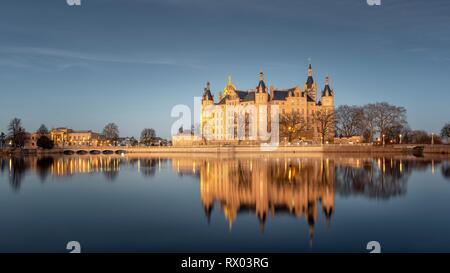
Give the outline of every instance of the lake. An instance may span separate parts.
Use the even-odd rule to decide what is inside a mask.
[[[83,252],[368,252],[365,247],[369,241],[379,241],[382,252],[450,252],[450,165],[448,156],[419,157],[407,156],[324,154],[250,154],[246,155],[188,154],[154,154],[55,156],[0,158],[0,252],[68,252],[65,245],[70,241],[79,241]]]

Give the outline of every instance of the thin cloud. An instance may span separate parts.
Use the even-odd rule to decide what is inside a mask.
[[[126,64],[158,65],[173,66],[181,66],[199,69],[204,68],[202,65],[193,63],[184,62],[180,60],[170,59],[156,59],[134,58],[115,56],[100,54],[94,54],[74,51],[56,48],[28,47],[0,47],[0,53],[22,55],[28,55],[46,57],[66,59],[72,59],[93,62],[119,63]]]

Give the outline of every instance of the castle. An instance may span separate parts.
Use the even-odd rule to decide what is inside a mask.
[[[308,75],[303,87],[297,86],[286,89],[277,89],[272,86],[268,88],[262,71],[260,72],[258,85],[253,89],[246,91],[239,91],[232,82],[230,76],[226,86],[216,102],[211,92],[209,81],[203,92],[200,126],[201,137],[203,142],[214,143],[228,143],[232,144],[243,143],[259,143],[268,141],[266,132],[271,132],[273,122],[278,120],[279,142],[290,143],[308,142],[315,143],[328,143],[334,140],[334,93],[329,84],[328,75],[325,80],[325,85],[320,94],[320,100],[317,95],[317,85],[313,78],[313,71],[310,63],[308,69]],[[328,118],[325,125],[324,116]]]

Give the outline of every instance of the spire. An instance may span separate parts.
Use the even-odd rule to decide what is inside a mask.
[[[210,84],[209,80],[206,84],[206,85],[205,89],[204,87],[203,100],[213,100],[213,97],[210,91]]]
[[[258,93],[265,93],[267,88],[264,80],[264,74],[262,70],[262,68],[259,74],[259,82],[257,87],[256,88]]]
[[[312,68],[311,64],[309,64],[308,69],[308,74],[307,81],[305,83],[305,89],[304,87],[305,91],[307,89],[314,89],[315,87],[315,83],[312,75],[313,71],[312,73]]]
[[[223,96],[227,96],[228,95],[233,91],[231,90],[236,90],[236,88],[232,82],[231,75],[229,75],[228,78],[227,85],[224,89],[223,92]]]
[[[323,91],[322,92],[322,96],[332,96],[333,94],[333,90],[330,88],[329,83],[329,78],[328,74],[325,78],[325,86]]]

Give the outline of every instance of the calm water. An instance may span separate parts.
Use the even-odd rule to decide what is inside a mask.
[[[185,156],[181,155],[141,156],[81,156],[6,158],[0,159],[0,252],[66,252],[67,241],[80,241],[83,252],[140,252],[221,251],[243,252],[247,251],[268,252],[366,252],[367,241],[380,241],[383,252],[425,252],[450,251],[450,163],[446,157],[420,158],[404,156],[387,157],[328,155],[317,154],[288,157],[284,155],[253,155],[233,157],[211,155]]]

